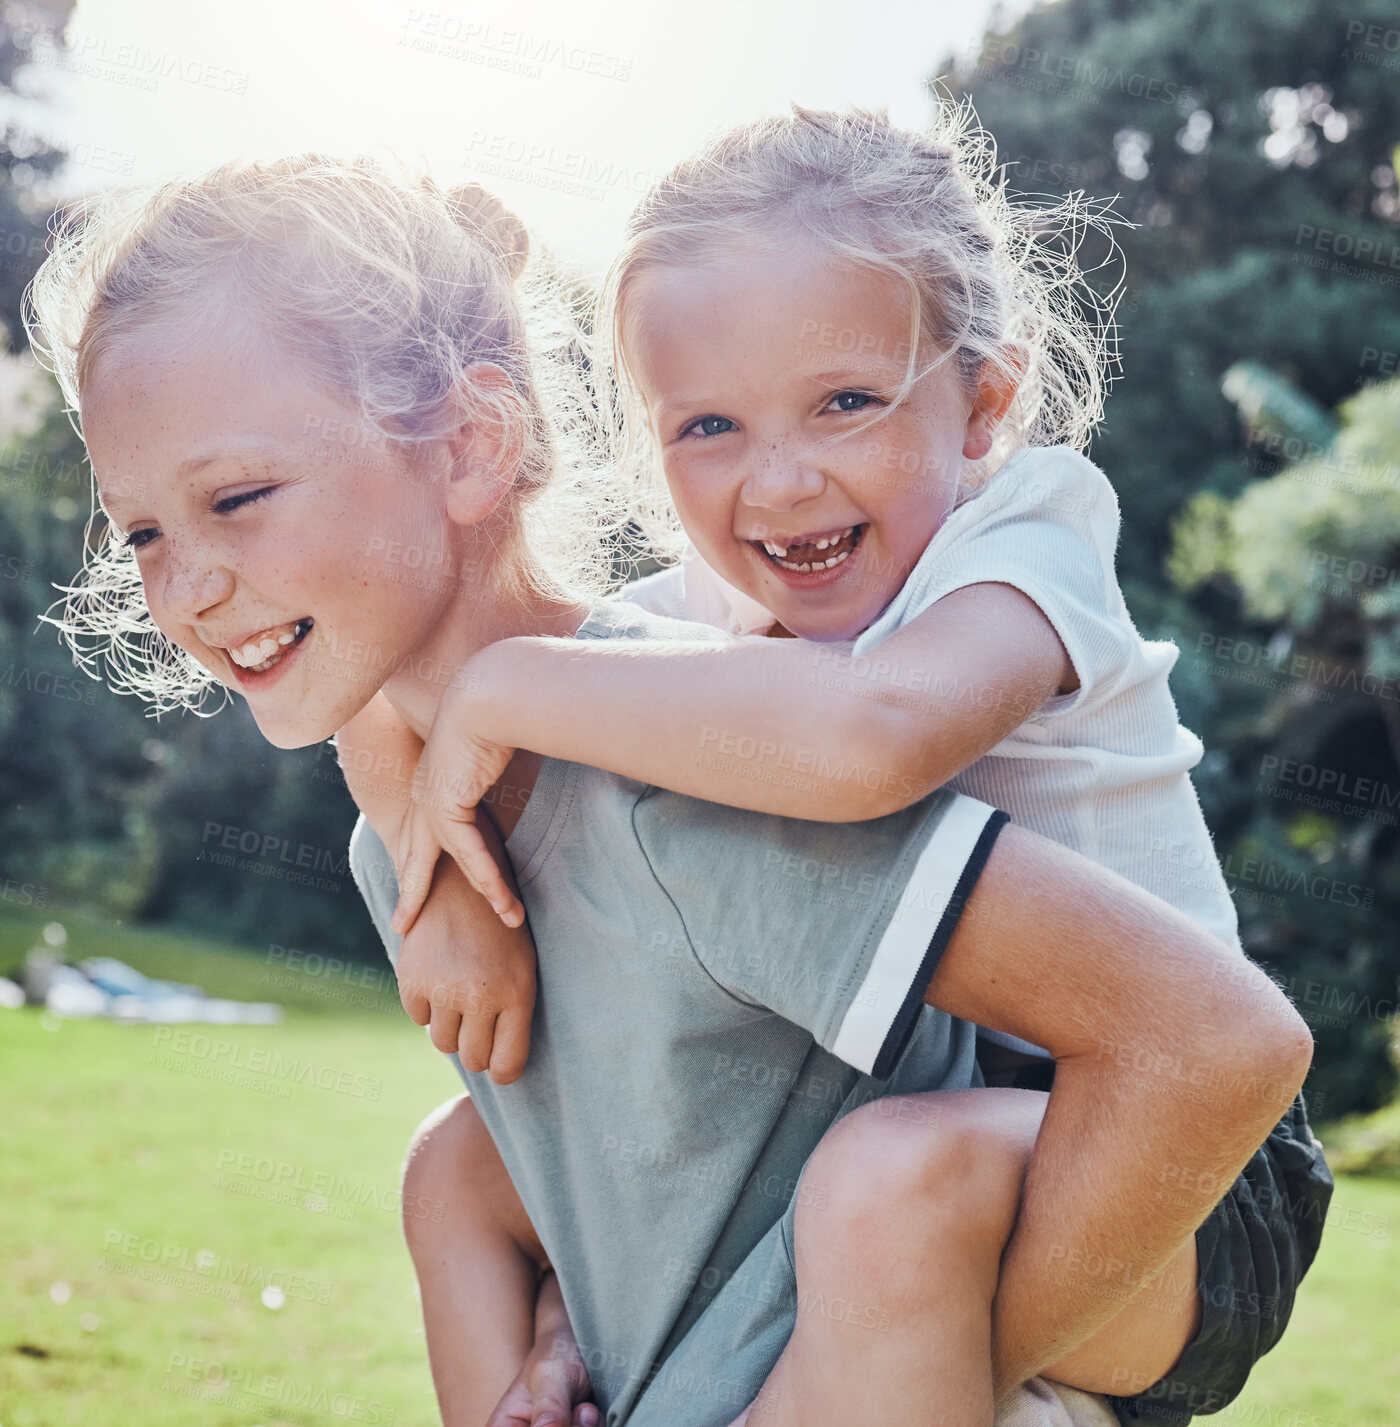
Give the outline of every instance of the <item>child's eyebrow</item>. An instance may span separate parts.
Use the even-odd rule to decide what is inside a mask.
[[[226,461],[246,460],[251,457],[269,461],[282,452],[282,444],[272,440],[254,438],[249,440],[198,452],[182,461],[176,468],[176,478],[186,479],[215,464]]]
[[[815,370],[803,373],[811,382],[832,385],[843,383],[886,386],[898,383],[899,378],[892,375],[897,369],[902,376],[904,364],[896,364],[887,359],[872,357],[868,363],[862,366]]]
[[[688,395],[676,396],[668,394],[659,397],[653,402],[646,403],[649,414],[655,419],[671,419],[684,414],[706,410],[724,402],[713,394],[692,396]]]

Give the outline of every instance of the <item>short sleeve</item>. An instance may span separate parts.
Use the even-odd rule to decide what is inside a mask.
[[[652,790],[636,806],[633,825],[653,873],[679,913],[696,958],[718,985],[743,1002],[768,1009],[807,1030],[821,1046],[864,1073],[888,1078],[913,1032],[927,987],[1007,816],[985,803],[945,790],[890,816],[847,825],[803,822]]]
[[[894,601],[856,642],[853,654],[862,655],[944,596],[974,583],[1003,583],[1018,589],[1038,605],[1061,639],[1077,674],[1079,689],[1049,701],[1041,712],[1047,714],[1083,707],[1111,691],[1136,658],[1141,642],[1124,605],[1114,566],[1121,519],[1114,490],[1102,470],[1071,447],[1029,448],[1006,463],[983,492],[953,512],[934,538]]]
[[[384,945],[389,960],[395,968],[402,938],[391,929],[390,923],[398,898],[398,886],[394,863],[382,841],[362,813],[358,817],[351,836],[348,861],[352,876]]]

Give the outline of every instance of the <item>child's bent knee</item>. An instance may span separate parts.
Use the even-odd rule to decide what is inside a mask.
[[[1004,1244],[1013,1224],[1038,1119],[998,1114],[991,1099],[979,1104],[972,1095],[887,1097],[859,1108],[833,1127],[815,1150],[806,1170],[794,1228],[799,1240],[838,1252],[845,1241],[866,1251],[882,1241],[907,1252],[915,1240],[944,1241],[951,1235],[970,1248],[984,1239],[989,1248]]]
[[[404,1165],[402,1195],[406,1229],[410,1222],[410,1205],[420,1212],[424,1206],[440,1205],[444,1214],[415,1213],[412,1217],[416,1222],[439,1222],[452,1203],[470,1198],[476,1179],[491,1177],[497,1157],[494,1145],[472,1101],[465,1094],[433,1111],[418,1127],[410,1143]]]
[[[438,1107],[423,1120],[415,1131],[407,1151],[407,1167],[410,1171],[421,1163],[431,1168],[443,1167],[452,1158],[471,1159],[491,1140],[478,1112],[466,1093]]]
[[[402,1215],[404,1231],[411,1253],[436,1253],[444,1240],[504,1236],[543,1268],[547,1261],[533,1227],[486,1125],[468,1096],[464,1095],[440,1107],[424,1120],[411,1141],[404,1169],[402,1189]]]

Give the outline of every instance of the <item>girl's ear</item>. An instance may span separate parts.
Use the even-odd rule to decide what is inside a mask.
[[[991,448],[996,430],[1009,408],[1029,365],[1029,352],[1022,344],[1006,343],[999,348],[1000,362],[983,361],[979,372],[977,388],[967,421],[962,455],[969,460],[982,460]]]
[[[482,362],[469,365],[463,372],[449,401],[453,402],[454,418],[444,437],[449,457],[447,513],[452,520],[463,525],[477,524],[494,514],[514,485],[524,453],[523,410],[511,376],[494,363]]]

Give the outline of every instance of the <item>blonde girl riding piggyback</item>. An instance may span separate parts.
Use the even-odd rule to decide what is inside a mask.
[[[966,111],[944,108],[932,133],[903,131],[876,114],[795,112],[734,129],[676,168],[641,202],[605,284],[598,322],[600,390],[618,393],[610,459],[632,487],[634,523],[674,564],[625,588],[621,597],[659,614],[714,624],[741,638],[715,645],[512,638],[475,654],[439,708],[400,843],[399,930],[411,925],[443,847],[509,921],[521,910],[477,835],[473,807],[517,749],[601,767],[625,777],[733,806],[823,821],[867,820],[904,808],[943,785],[986,801],[1152,892],[1239,951],[1236,918],[1189,775],[1203,747],[1179,722],[1167,680],[1178,650],[1138,635],[1115,577],[1118,505],[1105,475],[1081,453],[1099,419],[1113,338],[1103,310],[1065,253],[1090,212],[1072,199],[1053,209],[1017,204],[994,182],[995,156]],[[1316,1193],[1296,1221],[1272,1226],[1286,1246],[1259,1266],[1228,1198],[1198,1233],[1200,1340],[1212,1339],[1215,1362],[1193,1341],[1172,1387],[1223,1407],[1282,1330],[1321,1229]],[[1044,1087],[1052,1067],[1038,1046],[989,1030],[980,1053],[989,1081]],[[1322,1195],[1331,1183],[1299,1101],[1256,1158],[1300,1167]],[[1276,1313],[1245,1321],[1205,1298],[1210,1263],[1235,1285],[1271,1286]],[[840,895],[840,869],[817,869],[812,896]],[[1153,1383],[1134,1373],[1121,1382],[1124,1399]],[[481,984],[465,947],[460,975]],[[1103,1053],[1132,1060],[1126,1043]]]
[[[529,748],[724,803],[828,822],[879,817],[949,784],[1127,876],[1237,946],[1236,916],[1188,775],[1203,747],[1179,722],[1167,682],[1177,649],[1140,638],[1115,579],[1118,505],[1106,477],[1082,453],[1101,411],[1111,337],[1059,242],[1086,209],[1019,207],[989,181],[993,160],[963,111],[946,111],[940,134],[909,133],[868,114],[797,113],[735,129],[672,172],[643,200],[606,282],[599,325],[625,420],[611,446],[650,546],[680,559],[622,592],[642,607],[756,637],[704,650],[665,646],[579,649],[570,642],[506,641],[476,655],[442,708],[421,767],[422,845],[409,854],[404,879],[419,884],[439,844],[466,851],[452,815],[494,781],[508,749]],[[499,907],[510,904],[487,859],[462,857]]]

